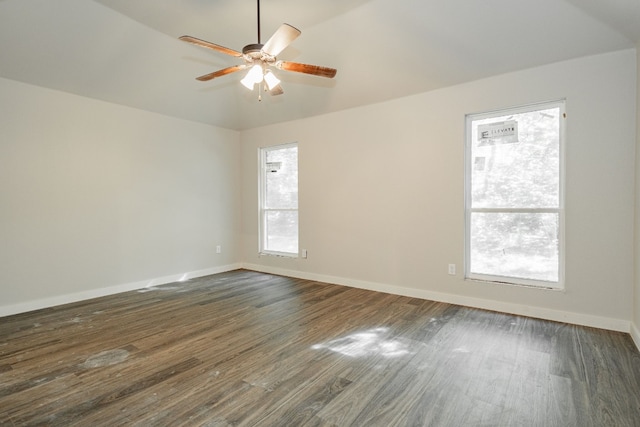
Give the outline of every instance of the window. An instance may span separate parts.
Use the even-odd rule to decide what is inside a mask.
[[[564,101],[560,101],[501,111],[467,116],[466,171],[466,220],[465,247],[466,251],[465,274],[467,278],[549,288],[561,288],[563,277],[563,144]]]
[[[297,256],[298,252],[298,147],[296,143],[260,149],[260,243],[260,253],[285,256]]]

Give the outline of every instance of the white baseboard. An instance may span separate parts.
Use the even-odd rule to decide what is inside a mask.
[[[387,293],[477,308],[530,317],[610,330],[629,333],[631,329],[631,323],[624,320],[556,310],[471,297],[396,286],[305,272],[271,267],[253,264],[243,264],[243,268],[250,270],[298,278]],[[640,336],[637,336],[636,344],[640,343]]]
[[[638,328],[638,326],[633,323],[631,323],[630,334],[635,344],[639,351],[640,351],[640,331]]]
[[[0,317],[22,313],[129,291],[142,289],[243,268],[250,270],[310,280],[375,291],[478,308],[592,327],[629,333],[640,351],[640,331],[636,325],[623,320],[548,309],[444,293],[389,285],[378,283],[265,266],[261,265],[236,263],[228,265],[145,280],[30,301],[11,305],[0,306]]]
[[[228,265],[172,275],[140,281],[84,291],[35,300],[28,301],[21,303],[10,305],[0,306],[0,317],[12,315],[61,305],[129,291],[142,289],[169,283],[184,281],[189,279],[243,268],[241,264],[232,264]]]

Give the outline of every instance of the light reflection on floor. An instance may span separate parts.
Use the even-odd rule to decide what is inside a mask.
[[[311,348],[315,350],[325,349],[351,357],[364,357],[378,355],[389,358],[397,357],[414,354],[409,345],[402,340],[392,337],[389,328],[380,327],[350,334],[350,335],[326,342],[313,345]]]

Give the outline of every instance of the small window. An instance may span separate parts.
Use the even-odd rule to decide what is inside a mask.
[[[466,254],[465,270],[466,278],[549,288],[562,288],[563,273],[563,174],[564,102],[555,102],[482,114],[467,115],[466,172]]]
[[[294,257],[298,255],[298,147],[296,143],[260,149],[260,249],[260,253],[267,254]]]

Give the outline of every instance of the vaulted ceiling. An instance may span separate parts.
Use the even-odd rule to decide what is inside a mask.
[[[640,39],[640,0],[321,0],[261,0],[263,43],[284,21],[300,29],[303,34],[279,55],[279,59],[327,66],[339,69],[335,80],[276,70],[286,94],[257,101],[257,92],[251,92],[239,84],[244,71],[207,82],[195,81],[195,77],[242,62],[238,59],[185,43],[177,37],[187,34],[237,50],[257,41],[256,0],[0,0],[0,77],[181,118],[238,130],[311,116],[415,94],[499,74],[578,57],[635,47]]]

